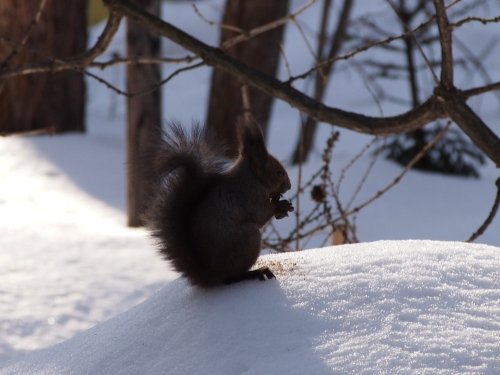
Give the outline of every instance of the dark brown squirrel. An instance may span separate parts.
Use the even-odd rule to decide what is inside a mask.
[[[221,147],[210,142],[205,127],[196,126],[188,133],[179,124],[171,123],[161,143],[154,163],[158,180],[156,192],[145,219],[158,244],[160,253],[184,276],[194,285],[205,287],[227,284],[244,280],[274,278],[272,271],[266,268],[249,271],[258,258],[261,248],[261,227],[274,217],[278,219],[288,216],[288,212],[293,211],[292,205],[288,200],[282,199],[282,195],[291,188],[290,180],[282,164],[268,153],[261,130],[256,123],[239,121],[238,125],[239,141],[239,157],[229,166],[224,166]]]

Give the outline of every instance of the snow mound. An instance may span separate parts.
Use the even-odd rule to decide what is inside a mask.
[[[449,242],[419,241],[380,241],[262,257],[258,263],[272,267],[278,277],[277,281],[251,282],[208,290],[193,288],[182,279],[175,280],[140,305],[67,341],[48,349],[30,354],[20,361],[7,364],[0,374],[288,374],[374,373],[500,374],[500,249],[496,247]]]

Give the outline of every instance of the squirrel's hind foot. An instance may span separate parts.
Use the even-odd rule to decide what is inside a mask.
[[[265,281],[271,279],[276,279],[274,273],[267,267],[261,267],[261,268],[253,270],[248,271],[241,275],[234,277],[229,278],[224,281],[224,284],[228,285],[248,280],[256,280]]]

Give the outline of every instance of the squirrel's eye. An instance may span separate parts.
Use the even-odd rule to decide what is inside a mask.
[[[277,176],[279,177],[283,177],[284,175],[284,171],[280,170],[278,171],[277,172]]]

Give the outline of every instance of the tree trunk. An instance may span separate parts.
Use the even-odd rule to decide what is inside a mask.
[[[212,79],[207,118],[207,127],[210,135],[228,147],[228,156],[235,156],[238,151],[238,144],[235,124],[237,120],[243,113],[241,82],[233,76],[216,69],[214,69]],[[265,0],[254,0],[250,1],[238,0],[227,0],[224,16],[222,21],[223,25],[235,26],[245,31],[273,21],[286,15],[288,8],[288,0],[273,1]],[[277,70],[284,26],[281,26],[230,48],[227,52],[233,57],[252,67],[274,76]],[[255,119],[262,127],[265,135],[269,119],[273,99],[255,88],[249,88],[250,110]],[[222,28],[220,39],[221,44],[240,33]]]
[[[0,40],[0,66],[13,66],[48,59],[73,57],[85,52],[87,39],[86,26],[87,0],[60,1],[48,0],[36,25],[34,21],[41,1],[25,0],[17,1],[0,1],[0,36],[6,39]],[[83,74],[77,72],[67,71],[14,77],[0,81],[0,111],[2,119],[0,126],[0,133],[16,133],[43,130],[52,132],[85,131],[85,86]],[[27,35],[25,48],[21,47],[21,42]]]
[[[144,164],[144,147],[154,132],[159,132],[161,125],[161,91],[158,89],[153,92],[139,96],[129,97],[127,103],[127,201],[128,225],[133,227],[142,226],[141,216],[144,210],[146,202],[146,189],[148,182],[143,178],[149,174],[144,170],[150,166]],[[160,49],[160,40],[158,36],[150,33],[133,21],[127,20],[127,57],[131,59],[141,57],[159,57]],[[127,68],[127,91],[132,93],[152,87],[160,81],[160,66],[152,64],[129,64]],[[160,16],[160,0],[135,0],[137,4],[152,14]]]

